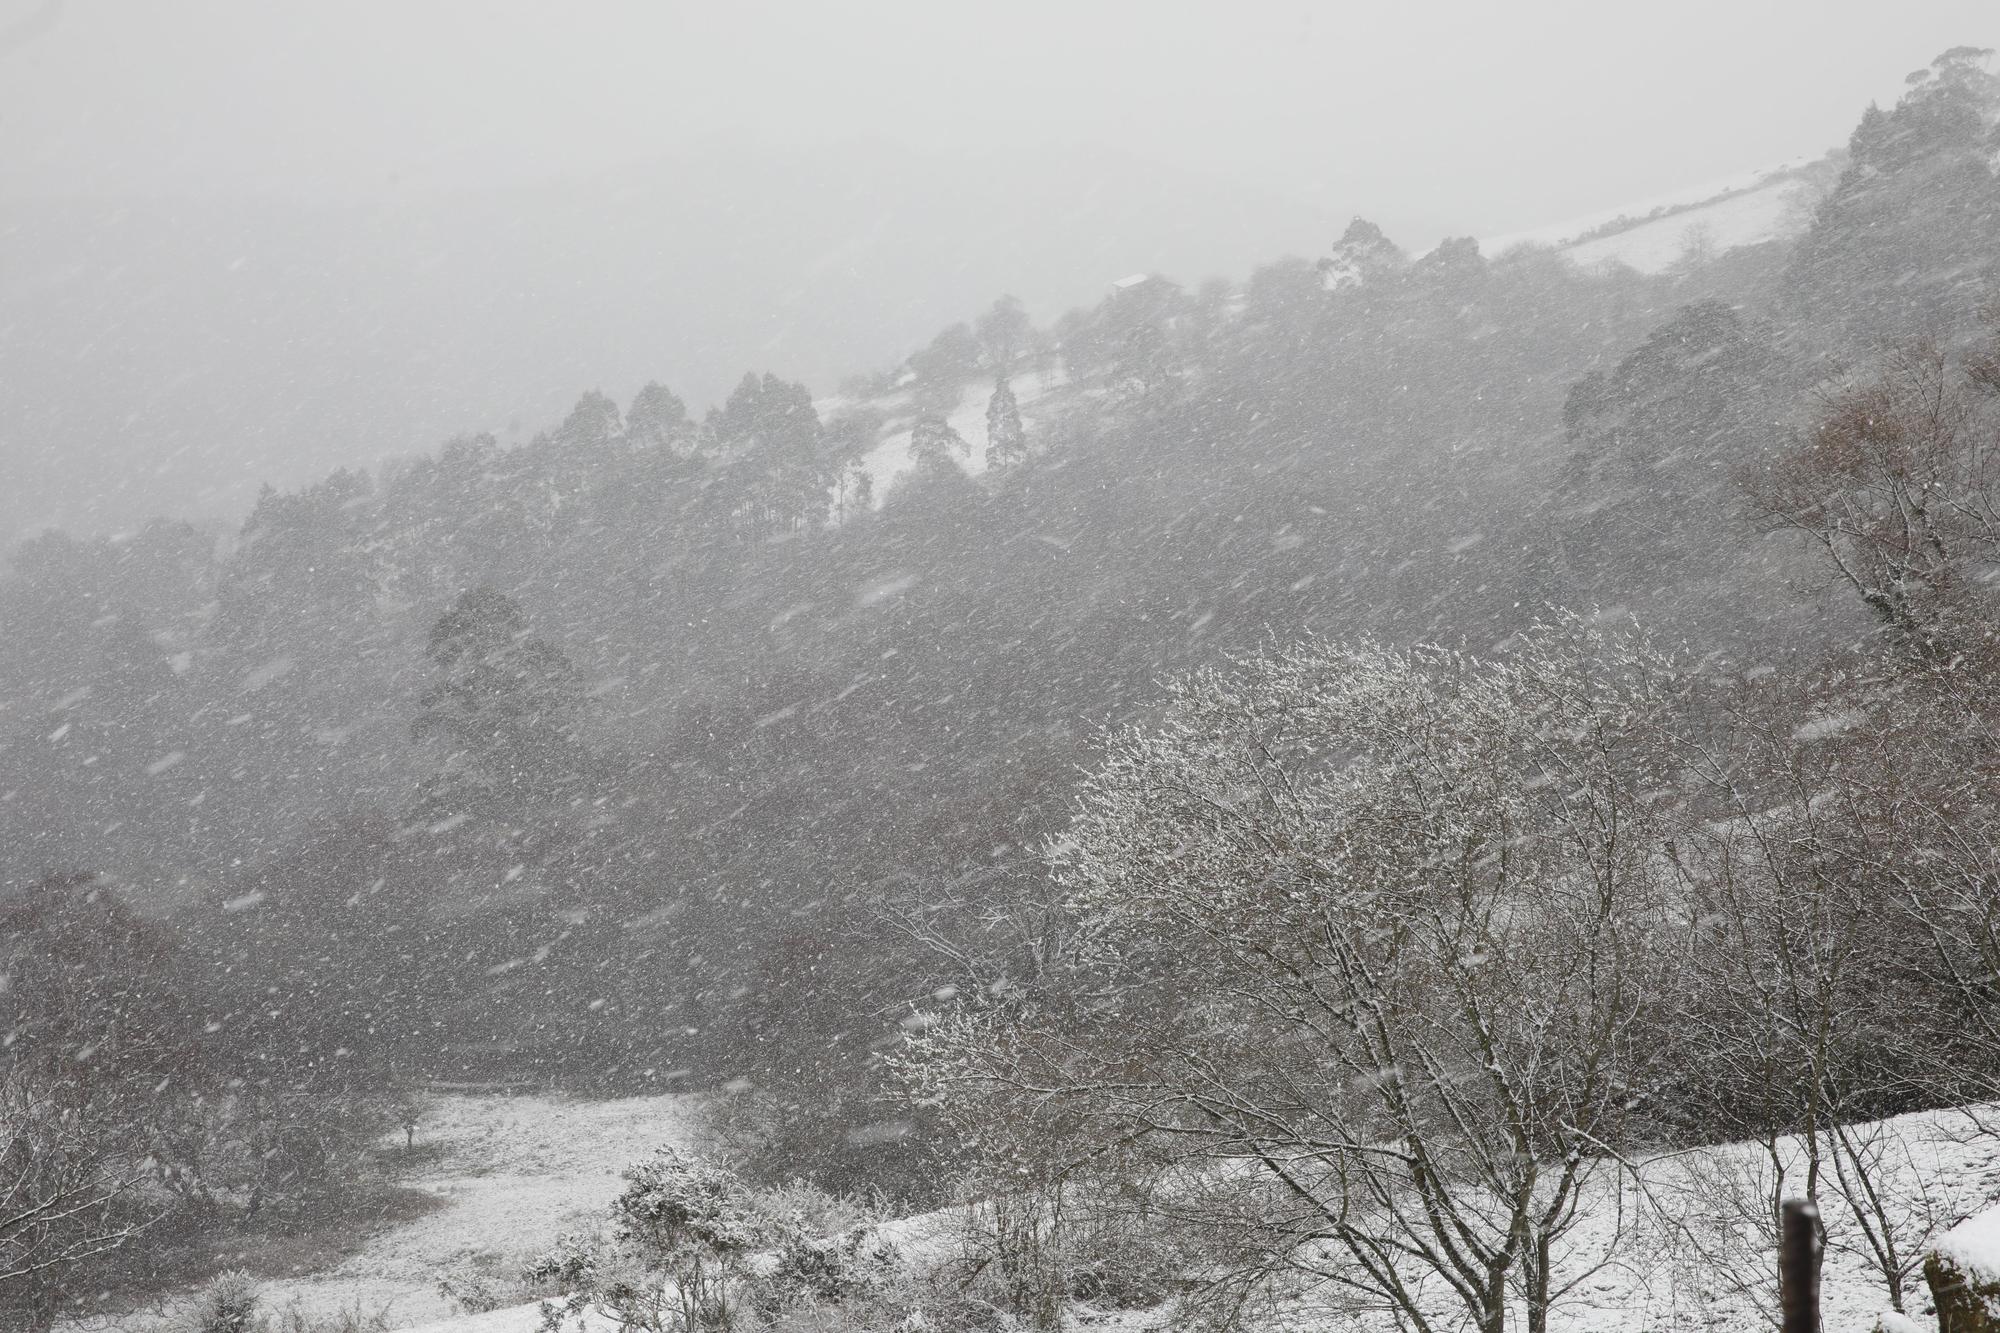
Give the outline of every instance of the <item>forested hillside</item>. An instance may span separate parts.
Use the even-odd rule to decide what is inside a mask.
[[[1606,779],[1639,828],[1672,805],[1780,799],[1808,768],[1899,773],[1915,809],[1977,807],[1958,827],[1992,829],[2000,479],[2000,92],[1977,52],[1944,55],[1894,108],[1868,110],[1802,237],[1689,256],[1658,274],[1577,265],[1534,245],[1490,255],[1461,239],[1414,257],[1359,219],[1321,255],[1275,260],[1238,285],[1143,274],[1041,329],[1005,298],[834,399],[759,366],[703,417],[675,395],[673,365],[627,404],[593,391],[527,444],[461,437],[392,467],[264,493],[237,530],[160,519],[111,538],[44,532],[11,552],[0,600],[0,976],[10,1070],[89,1072],[76,1113],[117,1124],[195,1214],[254,1217],[266,1199],[307,1198],[412,1082],[513,1083],[585,1093],[733,1089],[737,1133],[756,1169],[926,1200],[992,1136],[937,1098],[908,1101],[884,1059],[966,997],[1045,996],[1037,1021],[1072,1012],[1101,957],[1065,973],[1033,918],[1070,885],[1052,838],[1113,879],[1180,837],[1160,796],[1113,800],[1134,728],[1167,727],[1170,788],[1208,792],[1204,737],[1233,746],[1242,656],[1366,644],[1504,662],[1553,625],[1613,635],[1634,621],[1674,666],[1623,669],[1580,650],[1547,670],[1674,713],[1673,741],[1648,733],[1656,768]],[[1591,1131],[1659,1144],[1789,1128],[1795,1112],[1681,1069],[1648,1069],[1644,1108]],[[1422,694],[1517,758],[1505,689],[1477,705],[1421,654],[1400,687],[1343,704],[1351,736]],[[1856,1114],[1918,1110],[2000,1073],[1982,1045],[1952,1088],[1856,1053]],[[1148,997],[1172,969],[1149,972],[1165,918],[1124,918],[1117,987]],[[1910,951],[1878,993],[1944,993]],[[1711,957],[1717,994],[1744,980],[1729,952]],[[1898,1018],[1942,1042],[1963,1017]],[[1991,842],[1952,873],[1991,883]],[[1137,1038],[1118,1049],[1138,1069],[1158,1054]]]

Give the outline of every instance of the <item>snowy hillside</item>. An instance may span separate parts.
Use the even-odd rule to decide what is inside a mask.
[[[479,1272],[502,1277],[565,1230],[589,1230],[600,1223],[626,1168],[659,1144],[688,1142],[690,1099],[672,1096],[591,1102],[555,1097],[447,1096],[419,1137],[440,1155],[411,1185],[440,1199],[435,1212],[378,1233],[332,1269],[264,1283],[266,1305],[325,1316],[352,1309],[383,1314],[398,1333],[533,1333],[540,1325],[539,1305],[525,1304],[478,1314],[458,1314],[436,1286],[441,1278]],[[1612,1333],[1616,1330],[1700,1328],[1748,1333],[1766,1326],[1774,1259],[1752,1220],[1770,1185],[1768,1159],[1760,1146],[1733,1145],[1645,1163],[1634,1177],[1604,1172],[1580,1224],[1567,1236],[1565,1267],[1579,1283],[1551,1320],[1555,1333]],[[1918,1255],[1954,1224],[2000,1201],[2000,1139],[1990,1131],[1986,1107],[1907,1116],[1855,1130],[1878,1163],[1877,1178],[1905,1251]],[[1827,1333],[1865,1333],[1888,1304],[1863,1238],[1829,1190],[1825,1308]],[[1295,1330],[1373,1327],[1327,1305],[1324,1292],[1297,1292],[1277,1300],[1266,1326]],[[953,1214],[948,1210],[890,1222],[880,1229],[919,1263],[929,1240],[946,1234]],[[1171,1327],[1173,1311],[1165,1308],[1134,1314],[1077,1313],[1135,1328]],[[1919,1314],[1928,1298],[1918,1277],[1905,1304]],[[1796,1161],[1800,1144],[1784,1139],[1779,1154]],[[138,1333],[164,1326],[142,1320],[122,1326]]]
[[[858,468],[867,475],[874,500],[878,506],[895,484],[913,465],[910,448],[913,427],[919,415],[906,394],[864,401],[837,395],[814,400],[814,408],[823,419],[863,406],[881,412],[885,419],[876,443],[860,459]],[[976,476],[987,470],[987,435],[986,410],[994,387],[991,379],[977,378],[963,388],[959,402],[942,418],[967,447],[967,455],[959,461],[967,474]],[[1062,381],[1059,375],[1048,377],[1033,372],[1016,375],[1010,381],[1022,411],[1024,427],[1032,431],[1037,424],[1033,406]]]
[[[1690,251],[1714,253],[1797,235],[1809,223],[1820,180],[1830,171],[1829,159],[1803,159],[1715,180],[1628,205],[1480,241],[1483,253],[1494,255],[1521,244],[1546,245],[1586,269],[1621,263],[1642,273],[1660,273]]]

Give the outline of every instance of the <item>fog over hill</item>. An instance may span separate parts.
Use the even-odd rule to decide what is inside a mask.
[[[1276,254],[1320,252],[1346,219],[1282,194],[1100,150],[929,152],[857,142],[832,149],[713,151],[549,184],[397,193],[337,205],[245,196],[12,198],[0,203],[0,461],[13,484],[0,494],[0,534],[49,526],[106,532],[161,513],[240,519],[261,484],[296,485],[338,466],[366,466],[474,431],[516,439],[555,422],[583,387],[597,385],[623,403],[647,380],[662,380],[700,408],[718,401],[746,368],[769,369],[829,390],[840,377],[891,363],[1008,290],[1041,319],[1096,300],[1108,282],[1138,268],[1185,277],[1239,276]]]
[[[1672,12],[1438,4],[1367,12],[1274,0],[973,10],[907,0],[712,6],[464,0],[385,6],[0,2],[0,1330],[14,1333],[1006,1333],[1559,1333],[1768,1327],[1781,1230],[1792,1297],[1823,1267],[1827,1333],[2000,1326],[2000,95],[1990,7],[1969,15],[1687,2]],[[1966,18],[1912,75],[1896,52]]]

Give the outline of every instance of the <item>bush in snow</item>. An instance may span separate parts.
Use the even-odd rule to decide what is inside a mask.
[[[478,1314],[523,1304],[543,1298],[560,1296],[586,1286],[596,1251],[595,1244],[572,1233],[563,1233],[549,1250],[510,1271],[503,1271],[496,1255],[478,1256],[464,1269],[440,1280],[436,1290],[465,1314]]]
[[[194,1308],[186,1312],[178,1322],[174,1333],[266,1333],[270,1322],[262,1311],[257,1281],[247,1273],[238,1270],[223,1273],[211,1283]]]
[[[786,1238],[779,1248],[769,1277],[772,1290],[781,1300],[809,1299],[824,1302],[838,1302],[880,1294],[890,1289],[902,1271],[902,1256],[892,1243],[867,1229],[855,1229],[833,1237],[796,1233]]]
[[[1137,1163],[1124,1162],[1111,1169],[1075,1170],[1052,1179],[972,1177],[966,1191],[976,1199],[955,1212],[950,1233],[956,1254],[931,1279],[935,1300],[948,1293],[1048,1330],[1058,1328],[1072,1303],[1107,1309],[1151,1309],[1188,1288],[1214,1259],[1211,1238],[1184,1224],[1156,1193],[1138,1186],[1145,1173]]]
[[[385,1314],[365,1312],[358,1306],[327,1316],[309,1315],[293,1305],[275,1313],[265,1312],[257,1280],[245,1271],[237,1270],[223,1273],[212,1281],[193,1307],[186,1310],[168,1326],[171,1333],[387,1333],[389,1326]]]
[[[613,1238],[607,1246],[567,1237],[528,1269],[527,1277],[560,1286],[566,1299],[544,1305],[545,1328],[559,1328],[563,1319],[595,1305],[622,1328],[657,1333],[694,1333],[698,1330],[731,1327],[737,1320],[755,1252],[783,1242],[783,1226],[758,1207],[751,1187],[725,1165],[664,1146],[624,1174],[628,1185],[612,1205]]]

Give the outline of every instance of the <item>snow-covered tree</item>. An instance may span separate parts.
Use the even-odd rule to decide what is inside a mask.
[[[51,1327],[62,1302],[65,1280],[79,1265],[127,1245],[158,1213],[147,1209],[145,1188],[151,1174],[135,1156],[129,1156],[75,1105],[19,1069],[0,1073],[0,1315],[32,1333]]]
[[[1538,1332],[1556,1304],[1610,1256],[1572,1237],[1572,1227],[1660,1053],[1647,1028],[1663,961],[1652,932],[1667,887],[1658,834],[1669,808],[1655,742],[1677,688],[1673,666],[1637,641],[1566,621],[1524,635],[1499,659],[1314,644],[1175,681],[1159,724],[1115,734],[1053,859],[1072,919],[1070,954],[1037,991],[1001,1005],[965,1007],[915,1043],[909,1069],[922,1088],[982,1129],[1006,1125],[1008,1137],[1137,1144],[1207,1181],[1208,1216],[1255,1252],[1241,1278],[1300,1272],[1424,1328],[1447,1308],[1496,1333],[1517,1300]]]

